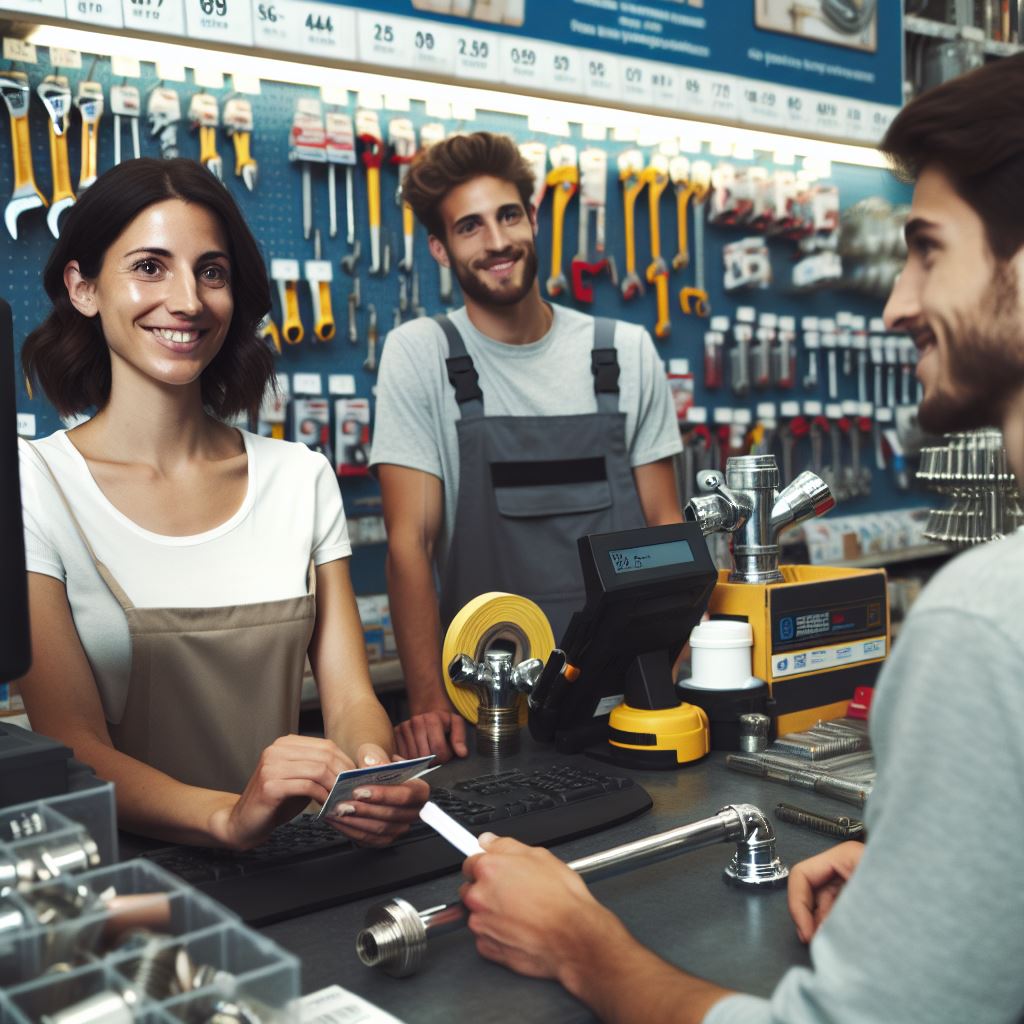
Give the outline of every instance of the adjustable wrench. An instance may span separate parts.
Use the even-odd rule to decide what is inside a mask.
[[[529,141],[518,145],[520,154],[530,167],[534,176],[534,188],[531,198],[531,203],[535,211],[539,209],[545,195],[547,186],[546,173],[548,154],[546,145],[542,142],[536,141]],[[426,147],[426,141],[421,130],[421,139]]]
[[[694,286],[681,289],[678,296],[682,312],[687,315],[694,315],[704,318],[710,315],[711,307],[705,281],[705,225],[708,199],[711,193],[711,165],[706,161],[695,161],[692,165],[690,171],[691,206],[693,210],[694,228]]]
[[[684,156],[674,156],[669,163],[669,175],[675,189],[677,217],[677,251],[672,260],[672,268],[677,271],[687,266],[689,262],[687,211],[693,192],[689,178],[690,172],[690,161]]]
[[[159,140],[162,158],[169,159],[178,157],[177,138],[178,123],[181,119],[180,97],[175,90],[160,86],[150,92],[147,103],[147,116],[149,123],[151,136]]]
[[[414,214],[411,206],[402,200],[402,186],[412,160],[416,151],[416,135],[412,122],[406,118],[391,119],[389,126],[389,144],[392,150],[391,161],[398,169],[398,184],[395,195],[395,203],[402,209],[403,239],[403,256],[399,263],[399,268],[407,274],[412,272],[414,255]]]
[[[329,110],[326,114],[326,151],[328,167],[328,185],[330,229],[330,237],[336,237],[337,229],[336,165],[345,166],[346,230],[346,240],[350,247],[355,246],[354,169],[357,161],[352,117],[346,113]]]
[[[49,114],[49,142],[53,187],[53,191],[47,216],[47,224],[54,238],[59,237],[59,220],[63,211],[75,203],[75,196],[72,190],[67,145],[68,112],[71,106],[71,93],[66,76],[46,76],[37,88],[37,93]]]
[[[198,131],[200,146],[199,162],[209,170],[219,181],[223,181],[223,164],[216,147],[216,132],[219,121],[219,112],[217,100],[212,94],[202,92],[192,96],[189,105],[189,118],[192,129]]]
[[[253,129],[253,116],[250,100],[234,95],[225,101],[223,113],[223,121],[226,133],[233,143],[235,158],[234,175],[241,178],[247,190],[254,191],[258,176],[258,165],[251,155],[251,137]]]
[[[619,179],[622,184],[623,194],[626,251],[625,256],[626,273],[621,282],[620,288],[624,300],[629,300],[644,293],[643,284],[636,271],[635,226],[635,206],[637,198],[645,185],[640,176],[643,169],[643,153],[635,149],[619,154],[618,161]]]
[[[353,287],[349,294],[347,302],[348,308],[348,340],[351,345],[356,345],[358,342],[358,327],[356,314],[361,304],[361,294],[360,279],[356,276],[353,281]]]
[[[271,262],[271,277],[278,285],[281,314],[281,334],[285,342],[290,345],[299,344],[305,335],[300,315],[297,286],[299,275],[299,264],[297,259],[273,258]]]
[[[93,183],[98,175],[98,140],[99,124],[104,108],[104,96],[102,86],[99,82],[83,81],[79,83],[75,102],[81,117],[81,156],[78,188],[79,194]]]
[[[562,256],[565,213],[569,202],[579,187],[579,169],[576,162],[576,147],[569,145],[559,145],[549,150],[552,166],[546,177],[546,185],[553,190],[551,257],[551,271],[546,287],[548,294],[554,297],[561,294],[569,287],[562,268]]]
[[[121,132],[121,119],[126,118],[130,127],[130,133],[132,144],[132,158],[136,159],[140,158],[139,122],[141,107],[139,91],[136,87],[124,84],[111,86],[110,95],[111,109],[114,115],[114,165],[122,163]]]
[[[369,320],[367,331],[367,355],[363,365],[364,370],[373,373],[377,368],[377,351],[378,335],[377,314],[374,304],[369,304],[368,309]]]
[[[654,154],[650,163],[641,173],[640,177],[647,190],[651,255],[651,262],[646,269],[646,282],[655,286],[657,318],[653,334],[659,339],[667,338],[671,329],[669,306],[669,269],[661,254],[659,205],[661,197],[669,182],[668,159],[660,154]]]
[[[592,213],[596,218],[596,250],[598,254],[603,253],[605,248],[605,223],[607,176],[607,154],[602,150],[591,148],[580,153],[580,190],[578,244],[577,251],[571,263],[571,272],[573,296],[578,302],[593,302],[593,289],[584,276],[595,275],[607,271],[614,285],[618,284],[617,269],[611,257],[591,262],[589,258],[589,226]]]
[[[334,337],[336,328],[334,320],[331,302],[330,286],[332,279],[332,268],[330,262],[321,258],[321,242],[320,231],[316,230],[314,237],[314,259],[305,261],[305,276],[310,286],[312,305],[314,316],[314,337],[321,342],[328,342]]]
[[[796,376],[796,337],[795,318],[790,316],[783,316],[779,318],[776,345],[772,352],[773,364],[773,377],[775,385],[779,388],[790,389],[794,387]]]
[[[18,240],[17,221],[22,214],[33,209],[46,207],[47,203],[34,181],[28,118],[30,98],[28,76],[23,72],[7,71],[0,73],[0,92],[9,110],[14,170],[14,188],[5,209],[5,225],[12,238]]]
[[[289,160],[300,163],[301,169],[303,238],[310,239],[313,230],[312,164],[322,164],[327,162],[326,141],[321,102],[316,98],[302,97],[297,102],[290,133]]]
[[[371,264],[368,272],[374,275],[386,273],[385,263],[382,259],[381,226],[380,168],[383,157],[383,142],[380,131],[378,117],[375,111],[358,110],[356,117],[356,135],[361,148],[361,158],[366,171],[368,214],[371,244]]]

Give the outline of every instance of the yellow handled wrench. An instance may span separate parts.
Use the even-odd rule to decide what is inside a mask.
[[[315,319],[314,336],[321,342],[328,342],[334,337],[336,329],[331,303],[330,284],[332,280],[332,267],[330,262],[321,259],[321,238],[319,228],[314,235],[315,258],[305,262],[305,276],[310,286],[312,305]]]
[[[243,183],[249,191],[253,191],[256,185],[258,174],[258,164],[251,156],[251,135],[253,127],[253,115],[250,101],[242,97],[234,96],[225,101],[223,113],[223,121],[226,133],[232,139],[235,157],[235,175],[242,178]]]
[[[641,177],[643,166],[643,153],[638,150],[629,150],[618,157],[619,178],[623,188],[623,193],[626,252],[625,256],[626,274],[623,278],[620,287],[624,301],[644,293],[643,284],[636,271],[635,228],[635,207],[636,201],[645,184]]]
[[[189,105],[189,118],[192,128],[198,131],[200,147],[199,160],[219,181],[223,181],[223,164],[216,147],[216,133],[219,121],[219,111],[216,97],[208,93],[199,93],[192,96]]]
[[[49,115],[49,143],[53,188],[47,219],[48,227],[55,238],[59,237],[59,221],[61,213],[75,203],[75,196],[72,190],[67,145],[68,112],[71,106],[71,93],[66,76],[51,75],[46,77],[37,88],[37,93]]]
[[[297,345],[303,340],[304,331],[300,316],[297,283],[299,278],[299,264],[297,259],[273,258],[271,262],[271,278],[277,283],[281,310],[281,335],[286,344]]]
[[[78,185],[79,193],[89,187],[98,177],[98,140],[99,124],[104,108],[104,96],[102,86],[99,82],[84,81],[79,83],[75,104],[79,110],[82,126],[80,175]]]
[[[669,335],[671,327],[669,309],[669,272],[667,264],[661,255],[659,202],[669,182],[667,158],[655,154],[649,166],[640,173],[641,183],[647,186],[651,256],[651,261],[646,270],[647,283],[655,285],[657,317],[654,333],[657,338],[664,339]]]
[[[574,166],[564,166],[551,170],[546,177],[546,184],[553,192],[551,259],[551,274],[546,285],[548,295],[555,296],[562,294],[569,285],[562,269],[562,256],[565,214],[568,204],[578,187],[578,168]]]
[[[382,163],[384,146],[376,111],[356,110],[356,135],[361,151],[360,155],[366,174],[368,213],[371,247],[371,264],[368,271],[371,275],[388,274],[389,254],[382,257],[381,230],[380,168]]]
[[[33,209],[46,207],[47,203],[35,182],[32,161],[28,116],[30,98],[28,76],[24,72],[6,71],[0,74],[0,92],[7,106],[10,118],[14,174],[14,188],[5,209],[5,224],[12,238],[18,240],[17,221],[22,214]]]

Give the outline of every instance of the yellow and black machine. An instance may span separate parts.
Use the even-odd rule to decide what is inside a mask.
[[[733,569],[721,570],[707,607],[711,618],[748,621],[753,631],[752,674],[766,682],[769,692],[768,713],[773,717],[778,735],[806,729],[818,720],[843,717],[856,688],[873,686],[890,646],[890,627],[885,570],[802,565],[780,565],[779,535],[788,527],[831,510],[835,503],[827,484],[815,474],[805,471],[779,492],[779,470],[771,454],[729,458],[725,474],[712,470],[698,474],[698,486],[705,493],[692,499],[685,509],[686,518],[698,524],[704,537],[717,532],[732,533]]]

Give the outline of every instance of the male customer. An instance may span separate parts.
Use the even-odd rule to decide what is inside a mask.
[[[867,845],[845,843],[796,866],[789,882],[789,905],[800,939],[810,942],[811,968],[791,968],[768,1001],[729,992],[670,966],[639,945],[573,874],[551,855],[505,838],[484,842],[488,852],[466,861],[463,894],[480,953],[528,975],[556,978],[606,1021],[829,1024],[1008,1024],[1024,1020],[1024,848],[1021,829],[1024,818],[1024,638],[1020,609],[1024,601],[1024,533],[961,554],[936,576],[914,607],[879,681],[870,724],[878,768],[878,781],[867,806]],[[906,232],[909,256],[884,313],[889,329],[910,333],[920,354],[917,372],[925,390],[918,417],[934,433],[1001,425],[1012,469],[1024,481],[1024,61],[1023,55],[999,61],[923,95],[898,115],[880,147],[916,185]]]
[[[409,756],[434,752],[443,760],[466,753],[464,723],[453,711],[442,686],[441,634],[465,603],[486,591],[502,591],[530,597],[544,609],[558,641],[572,613],[584,604],[576,540],[582,535],[679,521],[681,517],[671,457],[682,447],[663,366],[645,329],[543,302],[537,281],[536,212],[531,206],[534,176],[509,137],[482,132],[448,139],[422,152],[407,173],[402,194],[427,230],[433,259],[454,271],[466,304],[446,317],[411,321],[388,334],[380,369],[372,463],[380,478],[388,537],[387,574],[392,619],[409,697],[411,719],[395,729],[399,752]]]

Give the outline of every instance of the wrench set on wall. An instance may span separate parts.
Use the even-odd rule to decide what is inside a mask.
[[[537,136],[519,115],[482,112],[473,122],[432,119],[418,102],[394,113],[350,92],[347,106],[306,87],[263,81],[258,96],[159,80],[146,64],[138,80],[114,79],[107,58],[99,56],[84,73],[29,64],[26,72],[0,71],[0,88],[12,118],[12,153],[0,142],[0,173],[10,164],[15,186],[5,220],[31,250],[18,258],[17,267],[42,267],[47,249],[44,220],[31,212],[49,206],[50,228],[58,232],[60,214],[103,168],[138,154],[192,157],[231,188],[267,254],[275,305],[262,331],[279,356],[285,400],[267,404],[259,429],[322,448],[343,475],[365,474],[372,418],[371,387],[385,333],[407,318],[439,312],[460,302],[449,271],[438,269],[427,253],[426,234],[399,199],[400,182],[416,152],[455,131],[486,129],[511,134],[536,173],[542,294],[554,301],[648,325],[669,363],[674,375],[690,372],[689,401],[680,406],[680,426],[698,466],[756,447],[773,449],[796,471],[838,430],[848,497],[863,495],[869,476],[853,455],[871,404],[881,420],[892,407],[916,400],[909,347],[868,322],[879,313],[878,300],[854,291],[846,300],[850,323],[836,309],[836,276],[839,190],[863,191],[863,175],[875,175],[869,191],[899,200],[904,197],[882,171],[859,171],[860,183],[838,164],[829,183],[784,168],[717,161],[693,151],[692,140],[672,139],[650,146],[624,141],[584,141],[575,125],[568,136]],[[24,336],[37,317],[34,298],[19,311],[14,257],[0,255],[0,289],[15,297],[18,334]],[[36,135],[36,166],[45,159],[42,113],[46,112],[52,134],[52,200],[35,182],[27,140]],[[58,425],[51,409],[26,399],[47,432]],[[877,467],[886,447],[872,421]],[[81,152],[79,179],[61,172]],[[887,481],[877,479],[873,498],[886,503]],[[789,414],[799,389],[811,403]],[[752,308],[735,307],[741,293]]]

